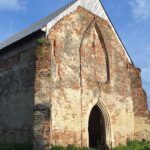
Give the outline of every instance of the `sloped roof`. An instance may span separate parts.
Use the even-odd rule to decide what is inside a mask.
[[[78,0],[73,0],[73,1],[69,3],[61,8],[57,10],[51,14],[42,19],[29,27],[18,33],[13,36],[12,36],[5,41],[1,43],[0,44],[0,50],[19,40],[39,30],[46,26],[48,23],[64,11],[77,1]]]

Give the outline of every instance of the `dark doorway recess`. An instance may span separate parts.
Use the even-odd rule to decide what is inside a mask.
[[[89,136],[89,146],[92,148],[97,148],[101,150],[105,150],[107,149],[106,146],[106,141],[105,126],[104,118],[102,113],[99,107],[96,104],[92,110],[90,114],[89,122],[88,126]]]

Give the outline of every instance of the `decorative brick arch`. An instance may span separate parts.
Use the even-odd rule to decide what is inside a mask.
[[[110,116],[106,107],[102,101],[100,99],[97,104],[97,105],[101,111],[103,115],[105,124],[106,139],[106,143],[109,148],[113,147],[112,146],[111,130],[111,125]]]
[[[106,138],[105,136],[106,140],[106,143],[110,150],[112,147],[112,140],[111,129],[111,125],[110,116],[108,111],[104,103],[100,100],[98,100],[98,102],[93,104],[92,107],[91,107],[89,112],[88,112],[87,127],[87,136],[89,137],[88,129],[88,125],[90,114],[92,110],[94,107],[94,106],[98,106],[98,107],[100,110],[104,118],[105,130]],[[87,145],[89,145],[89,138],[87,138]]]

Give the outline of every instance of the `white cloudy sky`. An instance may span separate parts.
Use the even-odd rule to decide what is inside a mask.
[[[27,2],[26,0],[0,0],[0,9],[3,10],[21,10],[26,8]]]
[[[132,11],[133,15],[135,18],[136,19],[140,18],[141,22],[142,20],[146,20],[150,18],[150,0],[133,0],[129,2],[132,8]]]

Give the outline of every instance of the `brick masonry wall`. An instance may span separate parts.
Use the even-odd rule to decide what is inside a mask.
[[[51,52],[49,48],[50,47],[49,43],[45,44],[39,45],[36,47],[36,67],[35,74],[36,72],[35,81],[35,88],[34,107],[34,121],[33,125],[34,137],[34,142],[33,142],[35,150],[40,149],[44,149],[49,146],[50,146],[50,137],[51,139],[50,130],[50,120],[51,102]]]
[[[134,107],[135,125],[135,138],[139,140],[145,139],[143,140],[149,140],[150,142],[150,113],[148,109],[147,96],[145,92],[142,87],[141,76],[141,70],[130,65],[129,68],[130,71],[129,71],[131,78],[132,84],[131,82],[132,95]]]
[[[80,146],[89,146],[88,127],[88,122],[91,110],[96,104],[100,108],[104,116],[106,131],[106,142],[109,147],[113,147],[119,144],[125,144],[127,140],[135,138],[140,139],[149,139],[149,125],[150,121],[147,106],[146,95],[142,88],[140,74],[139,70],[129,63],[121,46],[107,21],[92,14],[83,8],[79,7],[76,11],[58,21],[49,31],[48,39],[42,44],[32,47],[25,48],[24,50],[20,47],[11,51],[9,51],[0,56],[0,118],[0,143],[29,143],[33,142],[34,149],[45,149],[52,144],[64,145],[73,144]]]
[[[134,138],[134,132],[135,128],[134,121],[134,104],[131,83],[132,85],[132,79],[130,74],[129,63],[121,46],[118,42],[109,24],[104,20],[79,7],[78,10],[62,19],[52,28],[50,30],[48,38],[51,42],[51,105],[52,103],[51,112],[51,131],[52,135],[51,144],[61,144],[65,145],[70,144],[75,144],[81,146],[88,146],[88,120],[91,109],[99,102],[103,104],[107,113],[109,116],[110,123],[105,122],[111,130],[106,136],[106,139],[108,146],[115,146],[119,144],[125,144],[128,139]],[[108,118],[104,119],[108,121]]]

